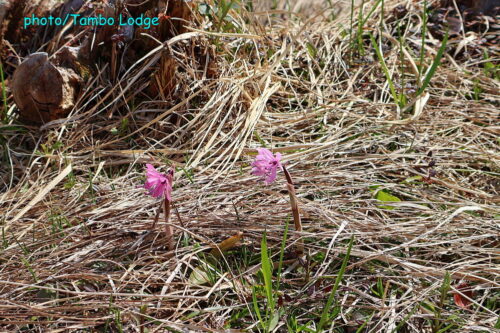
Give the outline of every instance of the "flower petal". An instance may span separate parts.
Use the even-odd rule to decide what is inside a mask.
[[[164,192],[164,185],[160,184],[158,184],[154,189],[152,193],[152,196],[158,198],[163,196]]]
[[[271,184],[276,179],[277,173],[277,167],[272,167],[266,179],[265,180],[267,184]]]
[[[265,148],[258,148],[259,155],[262,155],[266,160],[270,160],[274,159],[274,157],[271,151]]]

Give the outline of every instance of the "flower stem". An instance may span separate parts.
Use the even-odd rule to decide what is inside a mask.
[[[164,211],[166,226],[166,232],[167,244],[168,250],[172,250],[174,247],[173,229],[169,222],[171,210],[171,204],[169,200],[165,197],[164,204]]]
[[[154,220],[153,224],[151,228],[153,231],[156,227],[156,225],[159,219],[161,212],[163,208],[163,202],[161,202],[159,206],[156,214]]]
[[[302,231],[302,226],[299,209],[295,190],[293,181],[290,174],[284,165],[283,169],[287,182],[287,187],[290,199],[291,208],[294,222],[295,229],[298,233]],[[297,246],[297,251],[299,255],[304,252],[304,248],[303,241],[299,239]]]

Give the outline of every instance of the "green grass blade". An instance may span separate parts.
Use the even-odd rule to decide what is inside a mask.
[[[274,302],[272,286],[272,270],[271,261],[268,254],[267,241],[266,236],[265,231],[261,243],[261,269],[263,274],[266,294],[268,302],[268,309],[274,309]]]
[[[443,333],[454,327],[456,325],[453,323],[451,324],[450,324],[444,328],[437,331],[436,333]]]
[[[263,327],[264,327],[264,323],[262,319],[256,296],[256,290],[255,286],[252,286],[252,300],[254,311],[256,314],[258,319],[262,326]]]
[[[370,322],[373,317],[375,314],[375,312],[373,312],[368,320],[365,321],[356,331],[356,333],[362,333],[364,329],[368,322]]]
[[[444,305],[449,291],[450,290],[451,278],[449,272],[446,272],[445,275],[442,286],[441,287],[441,295],[440,302],[441,306]]]
[[[358,24],[357,35],[358,51],[361,56],[365,55],[364,54],[364,51],[362,38],[363,32],[363,11],[365,2],[362,0],[361,2],[360,9],[358,15]]]
[[[362,20],[361,25],[363,27],[365,25],[367,21],[378,7],[382,2],[382,0],[377,0],[377,1],[373,7],[371,9],[365,18]]]
[[[427,19],[427,2],[428,1],[424,0],[423,9],[422,22],[423,20],[421,27],[422,27],[421,36],[422,36],[421,43],[420,55],[420,59],[418,67],[418,74],[419,76],[418,78],[420,82],[420,80],[422,73],[423,64],[425,52],[425,39],[426,35]]]
[[[440,298],[438,306],[436,308],[435,313],[435,317],[433,327],[433,331],[439,331],[441,328],[442,323],[441,322],[441,314],[443,307],[444,307],[447,296],[450,289],[451,279],[449,272],[446,272],[440,290]]]
[[[415,313],[420,307],[420,304],[417,304],[403,319],[402,321],[398,323],[398,325],[390,332],[393,333],[399,332],[401,327],[407,323],[407,322]]]
[[[277,277],[276,290],[279,290],[280,284],[280,280],[283,260],[286,243],[289,227],[289,218],[287,218],[285,226],[284,233],[281,245],[280,252],[278,268]]]
[[[376,41],[371,33],[369,34],[372,45],[374,48],[381,65],[383,71],[389,84],[389,89],[390,87],[391,94],[395,102],[400,106],[398,95],[396,91],[395,86],[393,82],[388,69],[381,52]]]
[[[333,303],[335,296],[337,290],[343,277],[350,255],[354,240],[354,236],[351,236],[346,254],[344,258],[340,269],[338,274],[331,292],[328,299],[321,316],[320,321],[316,330],[317,333],[321,332],[322,329],[329,316],[329,313]]]
[[[350,52],[350,61],[352,61],[353,49],[353,38],[352,34],[353,30],[354,12],[354,0],[351,0],[350,22],[349,38],[349,42],[350,48],[349,46]]]
[[[417,96],[424,92],[435,72],[440,63],[440,61],[444,53],[445,49],[447,45],[448,37],[448,31],[447,31],[444,36],[443,40],[434,60],[425,77],[421,87],[420,88],[417,92],[416,95]]]

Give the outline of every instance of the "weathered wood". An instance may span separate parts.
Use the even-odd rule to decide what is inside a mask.
[[[49,61],[47,53],[41,52],[31,54],[18,66],[14,73],[11,86],[13,97],[20,111],[20,120],[27,123],[36,124],[42,124],[60,118],[65,117],[75,104],[75,99],[80,87],[81,79],[72,69],[63,67],[56,66]]]

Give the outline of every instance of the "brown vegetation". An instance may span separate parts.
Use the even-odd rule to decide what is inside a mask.
[[[313,2],[301,12],[290,12],[284,0],[271,10],[271,2],[261,2],[254,8],[231,8],[225,17],[185,1],[186,8],[165,15],[188,20],[167,20],[154,32],[135,31],[129,41],[120,31],[48,30],[24,30],[11,24],[19,13],[11,7],[0,29],[4,32],[0,52],[6,84],[6,104],[1,106],[0,132],[0,326],[7,331],[167,331],[222,332],[226,329],[257,331],[260,326],[253,306],[252,287],[257,288],[256,300],[262,308],[266,305],[259,273],[261,239],[265,229],[275,264],[278,260],[285,221],[292,221],[284,177],[267,188],[248,173],[255,147],[266,145],[281,153],[293,178],[303,231],[289,230],[277,299],[281,311],[276,330],[289,333],[292,319],[314,330],[352,234],[354,245],[344,278],[335,298],[341,310],[332,320],[337,331],[354,332],[364,324],[367,331],[436,332],[448,326],[448,332],[494,331],[498,327],[499,247],[500,186],[498,48],[482,41],[494,29],[491,25],[453,35],[430,82],[421,95],[416,95],[440,48],[442,35],[422,25],[422,2],[387,1],[360,24],[357,4],[352,24],[349,6],[330,8],[326,2]],[[46,119],[38,126],[23,124],[15,113],[24,106],[13,90],[18,83],[21,90],[38,88],[31,78],[24,87],[13,74],[21,61],[37,50],[54,56],[54,64],[43,63],[51,74],[68,67],[81,79],[67,117]],[[144,165],[147,161],[161,169],[173,163],[177,168],[170,221],[175,231],[175,250],[167,250],[162,219],[152,228],[159,202],[144,195]],[[213,280],[195,283],[191,274],[204,265],[215,251]],[[375,52],[368,32],[380,48],[400,101],[395,101],[382,64]],[[66,46],[79,48],[76,60],[57,63],[55,56]],[[304,248],[306,260],[294,261],[296,244]],[[150,16],[159,15],[154,6],[145,10]],[[100,41],[94,49],[87,47],[94,37]],[[372,9],[366,5],[362,18]],[[224,254],[214,250],[220,243]],[[213,9],[217,2],[206,1]]]

